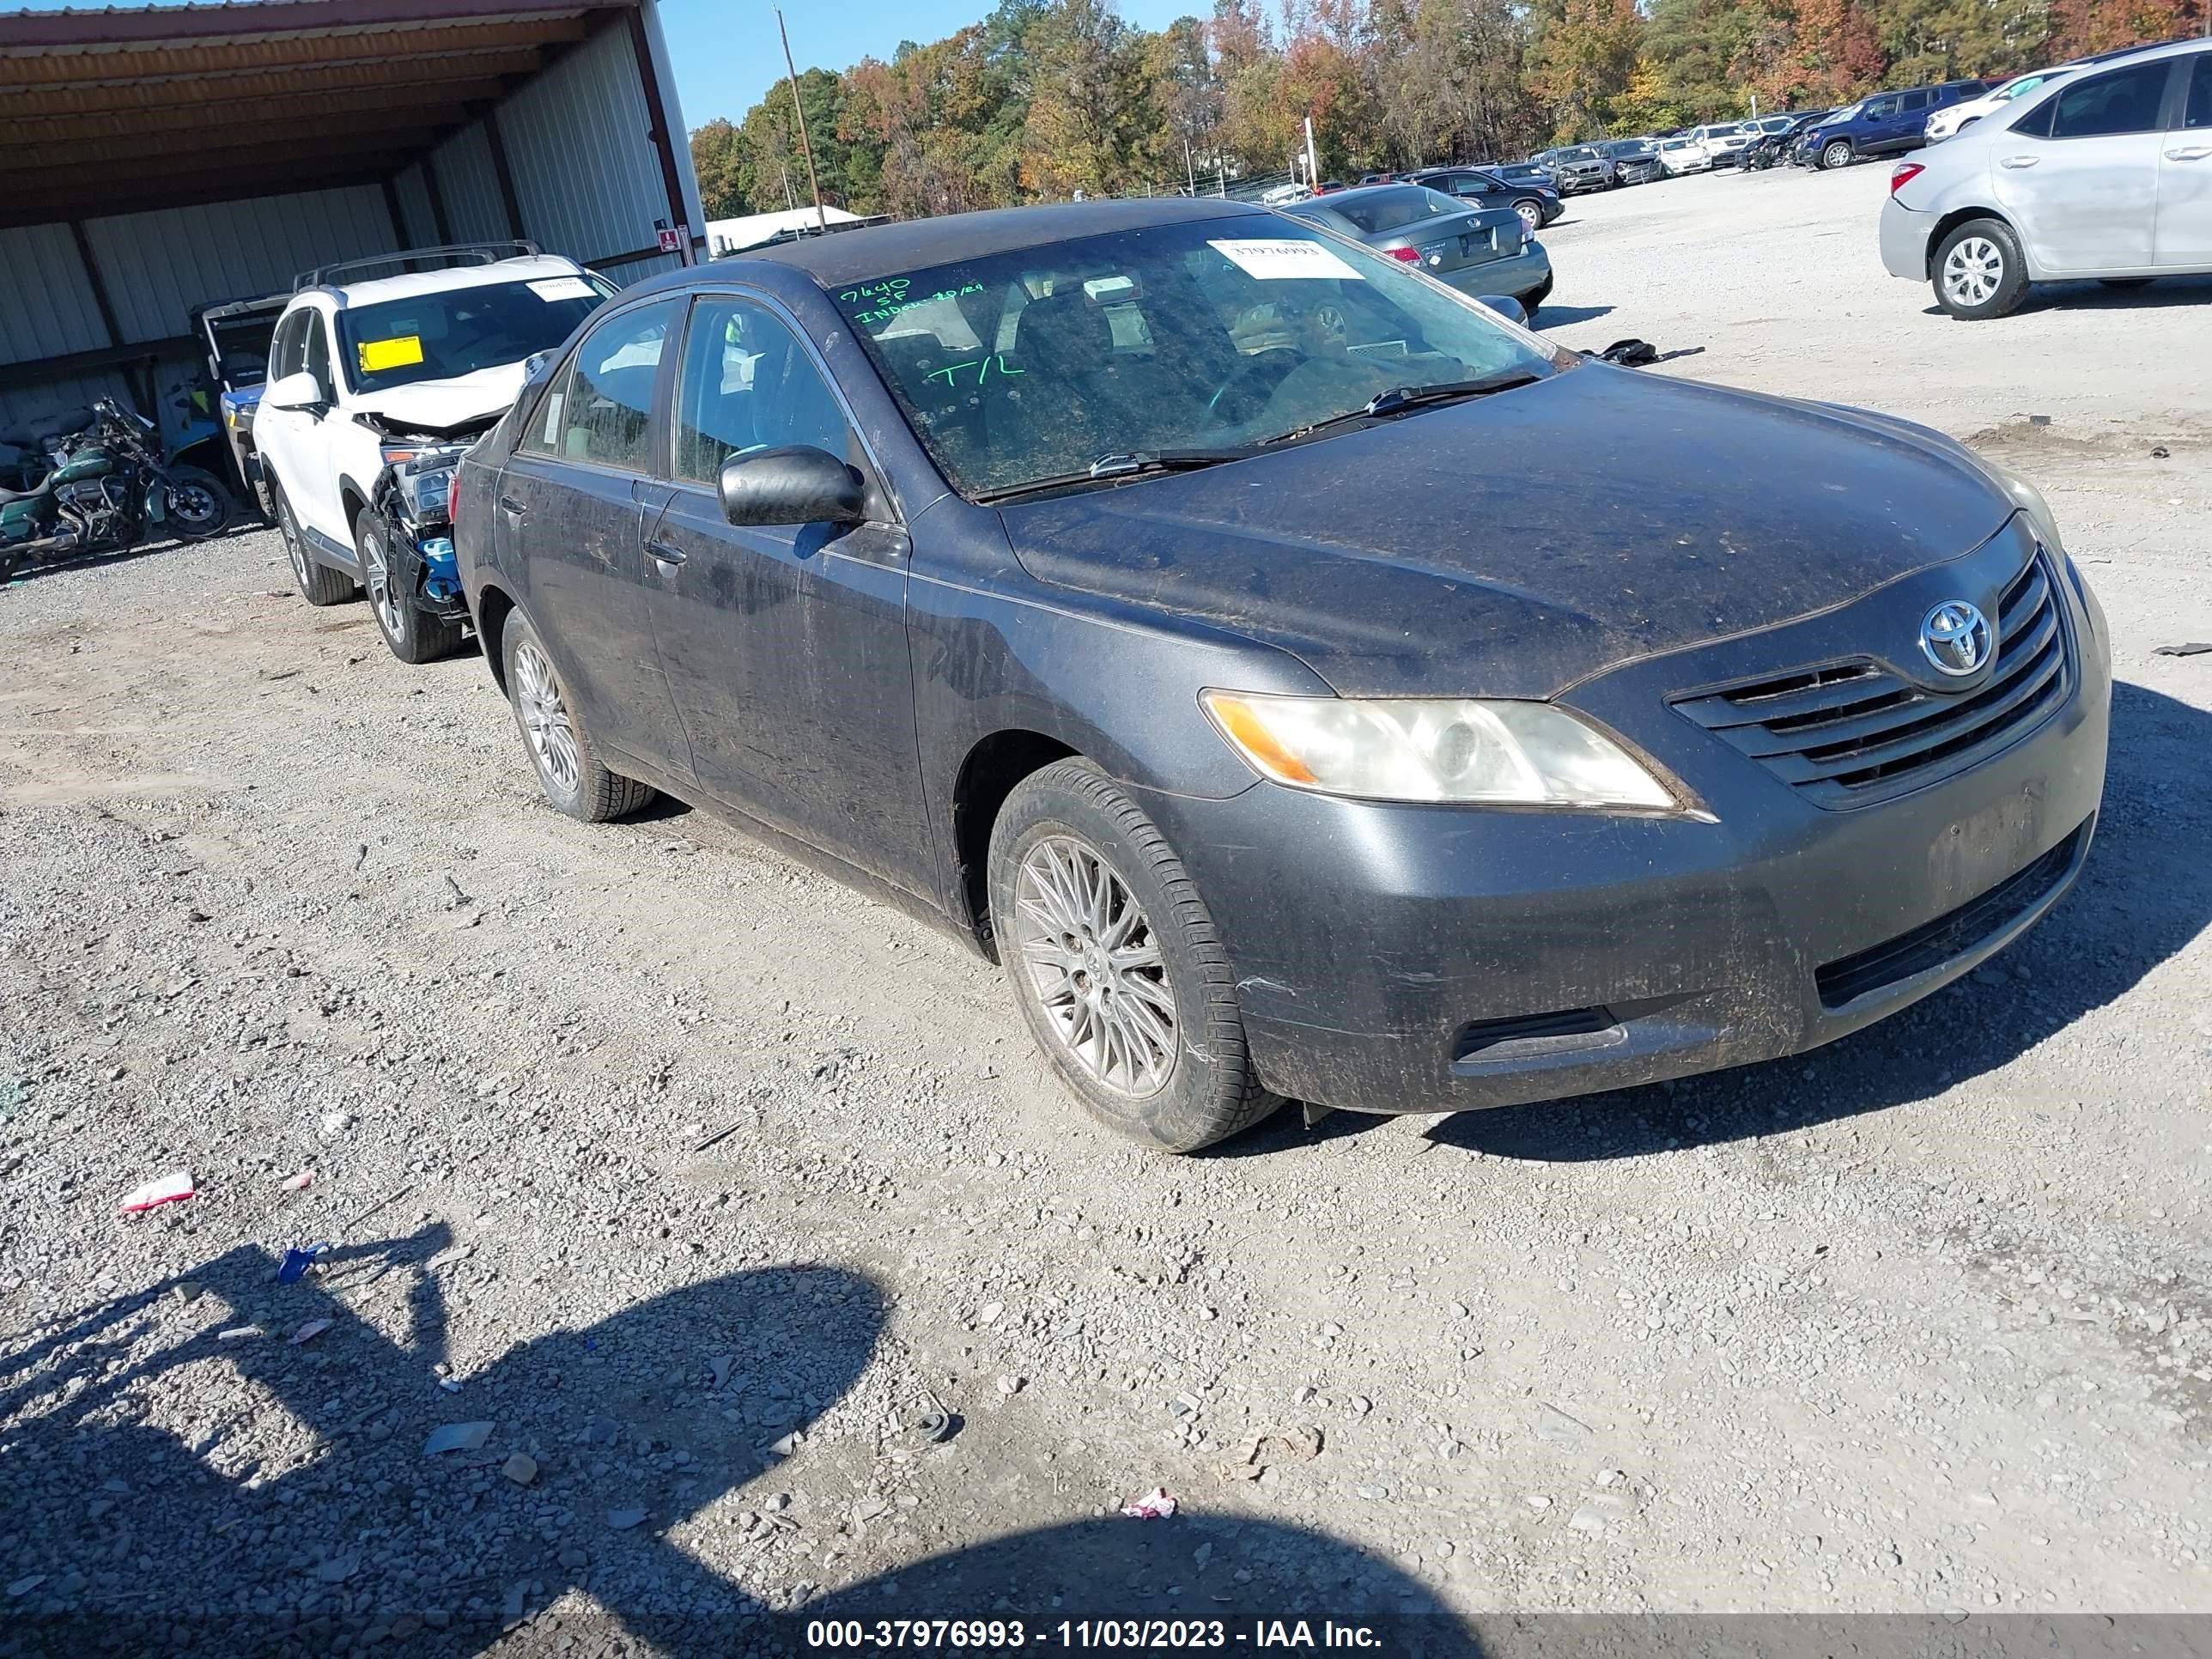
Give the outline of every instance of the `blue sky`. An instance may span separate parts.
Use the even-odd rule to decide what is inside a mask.
[[[684,120],[694,128],[720,115],[738,121],[784,71],[772,6],[748,0],[660,0],[662,21],[674,65]],[[866,55],[889,59],[902,39],[925,43],[943,38],[988,14],[989,0],[851,0],[843,5],[785,5],[793,58],[800,70],[817,66],[842,71]],[[1212,0],[1121,0],[1121,13],[1130,24],[1156,30],[1180,15],[1210,14]]]

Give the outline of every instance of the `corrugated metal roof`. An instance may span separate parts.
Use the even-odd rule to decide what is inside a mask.
[[[261,193],[387,179],[596,35],[628,36],[601,24],[639,6],[639,0],[237,0],[223,4],[0,14],[0,163],[9,182],[0,223],[21,223]]]

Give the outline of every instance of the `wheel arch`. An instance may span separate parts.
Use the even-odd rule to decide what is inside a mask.
[[[502,696],[507,692],[503,647],[504,629],[508,617],[519,606],[516,599],[501,583],[488,580],[481,582],[475,608],[475,623],[483,655]]]
[[[2019,229],[2004,213],[1993,208],[1977,205],[1951,209],[1942,215],[1931,230],[1923,250],[1923,278],[1934,281],[1936,255],[1945,239],[1964,224],[1979,219],[1992,220],[2002,224],[2019,240]],[[2026,259],[2026,246],[2022,241],[2022,255]]]
[[[988,854],[993,830],[1007,799],[1025,779],[1056,762],[1081,754],[1075,746],[1047,732],[1024,727],[1008,727],[988,733],[971,744],[957,769],[951,797],[950,832],[953,878],[951,896],[960,908],[953,920],[986,957],[997,959],[988,899]]]

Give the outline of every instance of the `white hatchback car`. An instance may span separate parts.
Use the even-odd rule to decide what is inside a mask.
[[[308,272],[277,321],[270,343],[267,385],[254,420],[255,445],[301,593],[310,605],[336,605],[365,587],[380,630],[401,660],[426,662],[458,647],[466,616],[453,562],[446,489],[460,453],[504,413],[523,388],[529,358],[556,348],[616,288],[602,276],[526,243],[410,251]],[[445,267],[343,281],[352,272],[446,260]]]
[[[2154,47],[2093,70],[2086,67],[2014,102],[1942,144],[1900,157],[1881,216],[1880,240],[1884,265],[1893,276],[1932,283],[1938,303],[1954,318],[1998,318],[2018,307],[2031,282],[2092,279],[2125,288],[2164,276],[2212,273],[2212,39]]]

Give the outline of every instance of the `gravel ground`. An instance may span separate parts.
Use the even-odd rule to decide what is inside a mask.
[[[2008,958],[1893,1021],[1808,1058],[1650,1090],[1451,1119],[1278,1121],[1201,1158],[1147,1157],[1095,1132],[1034,1060],[996,971],[945,939],[681,808],[596,830],[545,810],[480,660],[403,668],[359,606],[308,610],[266,532],[40,574],[0,602],[0,1650],[90,1647],[85,1629],[210,1650],[687,1651],[790,1646],[808,1615],[1404,1618],[1439,1642],[1455,1616],[1538,1611],[2211,1611],[2212,1246],[2207,1212],[2212,659],[2152,656],[2156,644],[2209,638],[2205,283],[2071,292],[2001,324],[1954,325],[1878,268],[1871,223],[1887,170],[1685,179],[1577,203],[1552,233],[1562,339],[1705,348],[1660,370],[1891,409],[1972,439],[2043,484],[2113,621],[2119,687],[2106,818],[2080,890]],[[181,1166],[196,1200],[118,1219],[124,1192]],[[1122,1519],[1122,1502],[1163,1485],[1182,1504],[1170,1521]],[[426,1455],[435,1428],[488,1424],[471,1448]],[[283,1252],[328,1242],[305,1276],[281,1283]]]

